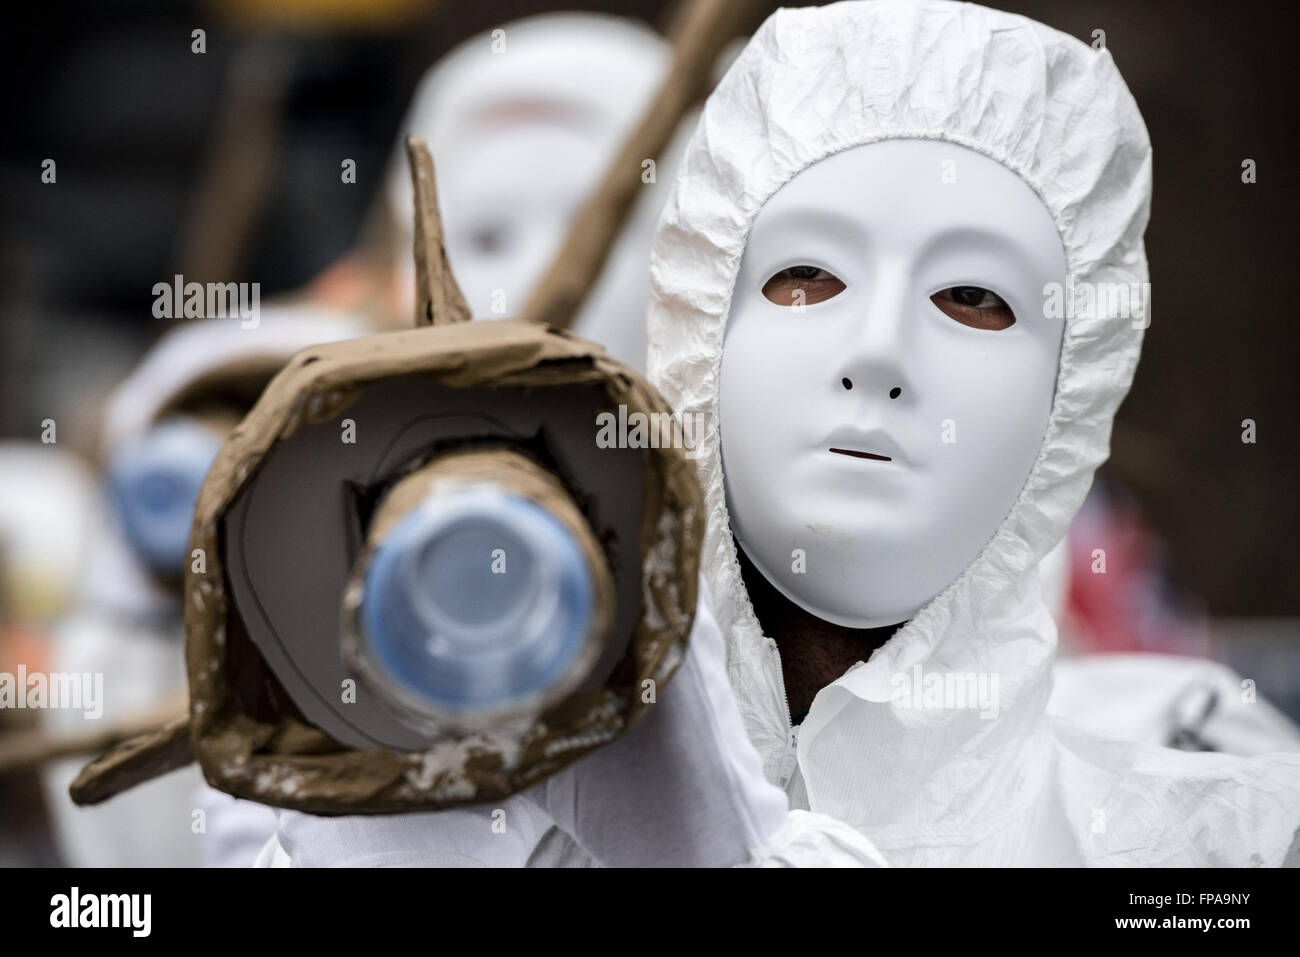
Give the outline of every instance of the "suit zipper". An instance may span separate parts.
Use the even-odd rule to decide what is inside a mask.
[[[794,724],[784,680],[783,670],[778,646],[775,639],[768,638],[769,646],[775,664],[778,683],[783,707],[782,712],[785,721],[786,743],[777,766],[778,774],[777,786],[786,791],[798,767],[797,748],[799,727]]]
[[[787,791],[798,766],[797,747],[799,731],[799,726],[792,726],[788,731],[787,742],[778,767],[778,786],[783,790]]]

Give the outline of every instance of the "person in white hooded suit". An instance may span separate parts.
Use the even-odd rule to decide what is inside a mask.
[[[651,28],[628,19],[603,14],[564,12],[527,17],[463,41],[424,75],[400,128],[385,187],[387,213],[394,226],[393,248],[398,251],[396,281],[403,317],[413,311],[414,269],[410,254],[413,235],[413,195],[404,144],[407,134],[425,136],[436,164],[448,256],[474,319],[496,319],[518,315],[561,243],[578,206],[595,185],[626,134],[639,118],[667,70],[670,48]],[[646,350],[644,315],[649,286],[646,261],[663,193],[645,189],[612,247],[610,257],[572,325],[577,334],[602,344],[619,359],[643,371]],[[682,145],[679,137],[658,158],[658,176],[668,180]]]
[[[1131,382],[1147,321],[1145,233],[1151,192],[1151,149],[1139,112],[1108,53],[1019,16],[962,3],[881,1],[779,11],[766,21],[708,101],[660,224],[652,261],[649,373],[676,410],[718,423],[697,451],[708,511],[703,569],[727,648],[729,674],[750,739],[793,804],[857,827],[893,865],[1277,865],[1296,862],[1300,819],[1300,757],[1194,754],[1109,740],[1046,715],[1057,632],[1039,589],[1037,565],[1063,535],[1107,453],[1111,421]],[[808,670],[781,653],[808,646],[764,631],[745,581],[774,590],[809,621],[857,630],[906,623],[827,681],[796,728],[784,689]],[[899,697],[900,682],[927,675],[996,678],[996,708],[977,709]],[[1043,278],[1071,288],[1118,289],[1134,294],[1123,314],[1111,298],[1053,319]],[[975,429],[955,445],[965,473],[939,459],[943,408]],[[1019,338],[996,339],[1003,307],[1018,318]],[[807,314],[775,316],[797,286]],[[845,480],[836,468],[897,468]],[[970,329],[940,331],[943,313]],[[916,185],[921,174],[933,176],[933,197]],[[846,433],[827,433],[843,412]],[[936,209],[953,209],[949,232]]]
[[[660,223],[651,264],[649,375],[677,410],[712,424],[696,449],[707,510],[703,592],[685,664],[642,727],[494,810],[483,805],[437,814],[333,820],[285,811],[263,864],[682,864],[889,865],[1275,865],[1294,860],[1300,813],[1300,756],[1195,754],[1106,739],[1046,715],[1057,632],[1040,590],[1037,565],[1063,534],[1107,451],[1110,423],[1135,370],[1144,321],[1095,310],[1055,316],[1043,301],[1051,284],[1147,282],[1142,237],[1149,209],[1151,154],[1142,120],[1109,55],[1031,21],[965,4],[880,2],[778,12],[763,25],[708,100]],[[972,703],[899,692],[900,683],[922,676],[996,678]],[[502,841],[489,824],[498,814],[515,823]],[[944,443],[947,408],[961,441]]]

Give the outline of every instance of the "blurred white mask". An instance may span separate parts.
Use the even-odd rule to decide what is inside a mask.
[[[448,258],[475,319],[518,317],[534,287],[559,250],[578,209],[601,178],[629,129],[640,117],[668,67],[668,45],[649,28],[619,17],[565,12],[529,18],[465,42],[431,70],[422,83],[400,132],[424,135],[433,152]],[[640,369],[645,366],[645,311],[649,293],[648,256],[654,225],[665,192],[648,183],[573,325],[574,332],[604,344],[612,354]],[[408,251],[411,237],[411,191],[404,153],[399,146],[392,161],[388,189],[390,208],[402,234],[397,247]],[[413,296],[414,276],[409,254],[398,257],[401,295]],[[672,179],[670,149],[654,178]]]

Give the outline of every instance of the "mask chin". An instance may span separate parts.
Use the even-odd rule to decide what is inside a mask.
[[[785,598],[808,614],[837,626],[852,629],[872,629],[898,625],[911,619],[934,595],[917,599],[877,593],[860,587],[840,589],[837,581],[826,578],[814,578],[792,571],[789,575],[781,573],[780,566],[770,568],[765,566],[758,549],[751,550],[738,536],[737,545],[748,560],[767,582]],[[867,581],[872,580],[869,574],[861,577]]]
[[[809,613],[844,628],[884,627],[910,619],[973,563],[1008,515],[1036,461],[1052,406],[1064,320],[1044,310],[1046,289],[1065,280],[1065,255],[1054,221],[1038,196],[1017,175],[984,155],[939,140],[888,140],[836,153],[798,173],[767,202],[755,218],[735,286],[721,363],[719,409],[726,495],[733,531],[749,559],[784,596]]]

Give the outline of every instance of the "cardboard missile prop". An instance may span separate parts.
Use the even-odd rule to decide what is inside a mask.
[[[643,158],[657,156],[688,109],[707,92],[710,68],[724,45],[757,22],[763,7],[754,0],[697,0],[683,7],[671,32],[674,48],[672,66],[657,96],[578,215],[566,241],[539,284],[525,310],[525,317],[566,328],[595,280],[639,187]],[[0,770],[33,764],[53,756],[90,752],[126,740],[88,768],[73,790],[78,800],[89,804],[193,759],[199,723],[195,718],[205,710],[202,701],[192,703],[191,714],[164,723],[157,718],[166,708],[122,719],[91,734],[61,734],[54,738],[16,740],[14,734],[0,740]],[[415,244],[421,294],[417,325],[468,319],[468,310],[449,275],[436,212],[431,164],[417,166],[416,178],[425,177],[424,188],[416,190],[420,209],[417,226],[424,231]],[[222,571],[192,574],[186,585],[188,601],[200,606]],[[350,635],[340,634],[353,668],[365,669],[368,660],[356,640],[356,608],[352,607]],[[343,739],[358,744],[349,725],[328,709],[317,717]],[[625,630],[629,596],[618,593],[611,607],[618,611],[612,626],[616,635]],[[541,357],[539,364],[591,360],[575,343],[566,355]],[[251,469],[266,451],[245,440],[240,441],[247,457],[236,469]],[[191,648],[203,640],[221,642],[226,638],[191,626]],[[291,671],[286,681],[302,697],[305,679]],[[272,697],[274,707],[285,706],[285,688],[281,686]],[[378,363],[365,374],[380,378],[391,374]],[[401,693],[389,693],[389,704],[403,711]],[[410,740],[407,729],[389,729],[399,740]],[[420,717],[417,709],[404,708],[407,721]],[[140,727],[157,723],[157,730],[139,735]],[[693,591],[693,577],[686,575],[682,588]],[[547,353],[564,349],[546,339]],[[311,400],[316,408],[325,400],[318,391]],[[236,648],[248,650],[238,643],[248,636],[237,630]],[[277,660],[274,642],[267,654],[268,660]],[[247,367],[231,370],[244,380]],[[521,473],[521,469],[502,469],[502,475]],[[310,711],[321,705],[309,697]],[[266,734],[267,724],[259,724],[258,734]],[[311,360],[319,363],[322,354],[312,354]],[[603,593],[604,585],[594,584],[594,590]],[[354,598],[358,584],[350,579]],[[251,682],[263,673],[254,669]],[[285,428],[294,429],[295,418]]]
[[[284,367],[225,443],[200,492],[192,527],[184,596],[189,716],[123,743],[88,765],[70,788],[74,801],[89,805],[196,758],[210,784],[237,797],[322,814],[425,811],[509,796],[634,728],[681,660],[695,614],[703,508],[694,468],[681,447],[598,447],[597,421],[602,412],[669,422],[670,410],[649,383],[591,343],[528,320],[471,322],[443,251],[429,151],[414,137],[408,143],[417,200],[417,329],[309,347]]]

